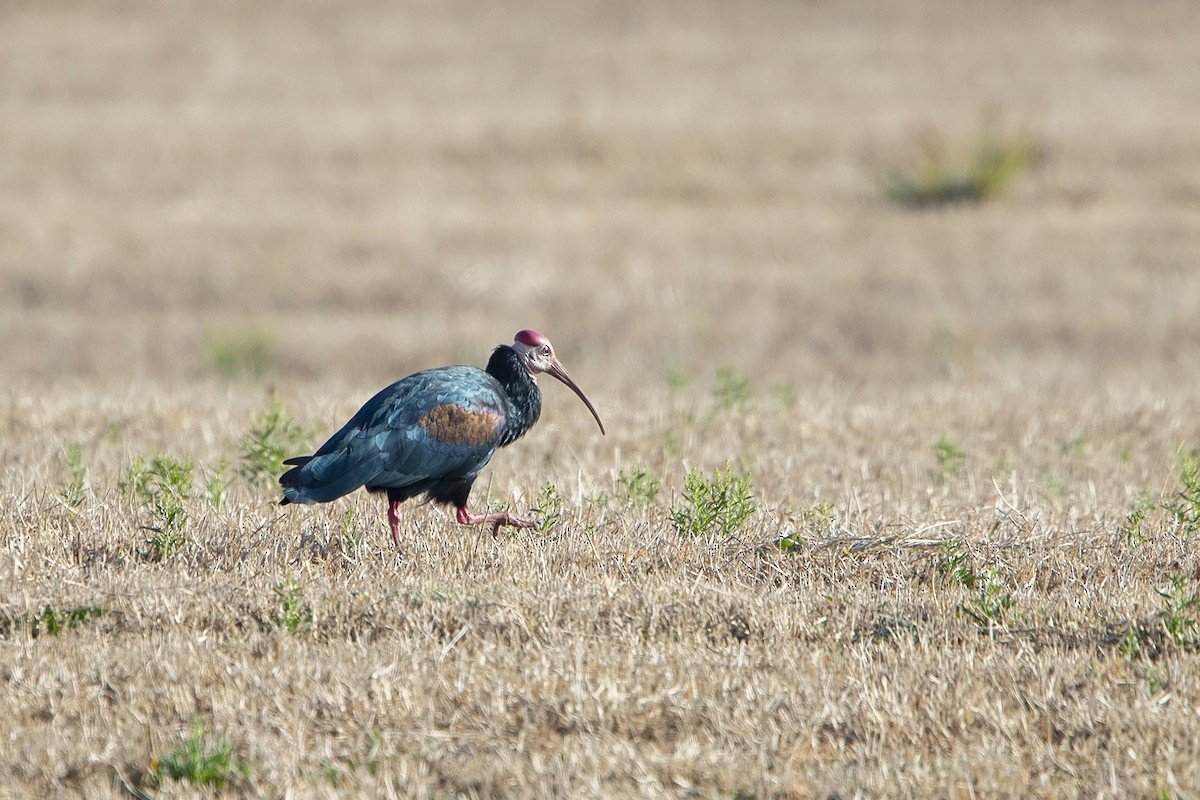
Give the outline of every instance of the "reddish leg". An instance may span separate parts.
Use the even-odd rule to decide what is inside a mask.
[[[535,527],[536,521],[529,518],[519,517],[507,512],[493,513],[478,515],[472,514],[464,505],[457,508],[457,519],[460,524],[467,525],[493,524],[492,531],[493,538],[497,535],[499,527],[506,525],[521,528]]]
[[[394,545],[397,551],[401,550],[400,540],[399,536],[401,519],[400,510],[401,500],[393,500],[389,502],[388,515],[388,520]]]

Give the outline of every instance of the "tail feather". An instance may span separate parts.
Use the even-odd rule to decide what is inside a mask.
[[[280,504],[296,503],[309,504],[331,501],[348,494],[376,477],[379,467],[364,457],[356,461],[345,451],[321,456],[306,456],[291,458],[283,463],[296,465],[280,476],[279,481],[284,490],[284,497]]]
[[[311,457],[303,457],[304,461],[300,462],[298,466],[294,466],[282,474],[279,479],[280,485],[286,488],[300,486],[302,482],[303,467],[311,460]],[[286,465],[295,464],[299,459],[293,458],[282,462]]]

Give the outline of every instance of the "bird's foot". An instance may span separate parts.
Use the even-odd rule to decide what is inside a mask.
[[[457,509],[457,519],[460,524],[467,525],[476,525],[491,524],[493,537],[497,536],[500,526],[510,526],[520,528],[530,528],[536,525],[536,520],[529,518],[517,516],[508,512],[500,512],[476,515],[471,513],[465,506]]]

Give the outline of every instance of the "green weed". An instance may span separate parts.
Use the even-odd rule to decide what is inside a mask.
[[[716,387],[714,391],[714,398],[719,409],[729,409],[743,406],[749,402],[752,393],[749,379],[728,368],[719,368],[716,375]]]
[[[1166,600],[1162,613],[1162,626],[1165,633],[1173,644],[1181,646],[1191,646],[1200,643],[1197,634],[1200,623],[1197,615],[1200,610],[1200,596],[1197,592],[1195,586],[1189,586],[1184,576],[1179,575],[1174,578],[1170,590],[1157,592]]]
[[[995,628],[1003,624],[1008,611],[1015,606],[1015,601],[1005,587],[997,571],[991,568],[980,574],[972,573],[975,594],[957,608],[958,612],[970,618],[982,632],[993,636]]]
[[[60,611],[48,604],[42,610],[31,618],[31,637],[37,638],[44,633],[56,637],[66,630],[72,629],[93,619],[101,617],[106,613],[104,609],[94,606],[80,606],[68,610]]]
[[[960,586],[968,590],[974,590],[979,580],[979,576],[972,568],[969,563],[967,554],[963,552],[961,543],[954,541],[943,542],[942,549],[943,553],[937,564],[937,570],[939,574],[947,578],[952,585]]]
[[[141,552],[143,558],[158,560],[182,548],[188,542],[184,533],[187,522],[186,502],[190,499],[193,487],[193,463],[189,460],[180,460],[158,452],[147,461],[141,457],[136,457],[119,485],[120,490],[152,516],[152,523],[144,527],[153,534],[146,541],[147,549]]]
[[[681,445],[679,436],[674,430],[668,429],[663,431],[661,439],[664,453],[670,458],[678,458],[681,451]]]
[[[1200,591],[1182,575],[1178,575],[1173,579],[1169,589],[1156,591],[1164,600],[1163,607],[1150,617],[1137,620],[1117,641],[1118,651],[1128,659],[1141,655],[1156,659],[1168,647],[1180,647],[1190,650],[1200,648]]]
[[[310,628],[313,621],[313,615],[311,607],[303,598],[302,588],[298,580],[293,576],[289,576],[286,580],[277,584],[274,591],[281,602],[281,606],[273,621],[277,627],[282,628],[293,634]]]
[[[667,372],[666,379],[669,389],[673,392],[678,393],[684,391],[688,386],[690,382],[690,377],[686,370],[680,365],[672,365]]]
[[[540,517],[537,527],[538,531],[544,533],[549,531],[558,524],[562,513],[563,501],[555,485],[548,483],[542,487],[541,496],[538,505],[534,507],[533,512]]]
[[[1118,651],[1127,659],[1131,659],[1137,655],[1141,650],[1141,637],[1136,630],[1130,630],[1123,635],[1117,643]]]
[[[802,515],[804,527],[809,530],[827,535],[832,529],[834,522],[834,505],[828,501],[822,500],[805,510]]]
[[[263,410],[253,417],[251,428],[242,438],[240,445],[240,459],[238,474],[252,486],[272,486],[283,468],[283,460],[303,446],[304,431],[294,423],[290,413],[278,396],[274,395]]]
[[[935,476],[936,481],[944,481],[957,476],[962,469],[965,459],[965,454],[961,448],[951,436],[945,434],[934,444],[934,451],[939,471]]]
[[[783,533],[775,542],[778,547],[785,552],[797,552],[806,546],[808,542],[807,538],[803,534],[802,529],[794,528]]]
[[[794,407],[797,401],[797,393],[794,385],[790,383],[779,383],[774,386],[773,392],[782,409],[790,409]]]
[[[342,518],[342,539],[347,548],[352,549],[356,548],[362,541],[362,530],[356,525],[356,521],[354,509],[349,508],[344,511]]]
[[[274,337],[269,332],[259,329],[250,329],[222,332],[210,336],[207,343],[208,359],[210,367],[218,376],[228,380],[244,378],[260,378],[267,374],[274,362]]]
[[[180,745],[168,753],[150,760],[149,783],[157,789],[166,778],[221,790],[228,783],[234,783],[249,776],[249,767],[244,764],[238,764],[234,758],[234,747],[232,742],[227,738],[214,739],[206,733],[203,722],[197,719],[193,723],[192,733],[182,741]]]
[[[1079,434],[1060,443],[1060,451],[1063,456],[1070,458],[1083,458],[1086,454],[1089,443],[1085,435]]]
[[[830,502],[822,500],[801,512],[798,526],[784,534],[777,542],[780,548],[787,552],[797,550],[808,544],[804,533],[810,533],[815,535],[828,536],[832,530],[834,523],[834,506]]]
[[[930,358],[942,372],[953,373],[957,368],[963,352],[963,343],[959,336],[948,326],[944,324],[939,324],[934,327],[929,336],[927,344],[927,350]]]
[[[86,469],[83,463],[83,455],[82,446],[78,443],[73,443],[67,448],[66,460],[71,472],[71,480],[60,489],[60,496],[70,508],[77,509],[82,503],[85,497],[85,489]]]
[[[691,470],[685,479],[684,494],[685,506],[673,507],[670,517],[678,533],[690,535],[716,534],[723,537],[731,535],[753,514],[757,506],[751,490],[751,482],[749,476],[735,475],[728,465],[725,470],[716,469],[710,479],[695,469]]]
[[[225,475],[228,468],[228,462],[225,458],[221,458],[214,469],[207,473],[205,480],[205,490],[212,507],[217,508],[222,506],[228,495],[228,488]]]
[[[1177,496],[1165,505],[1166,510],[1171,513],[1183,534],[1192,534],[1200,531],[1200,456],[1191,454],[1184,457],[1181,464],[1179,477],[1181,488]]]
[[[638,465],[627,471],[622,470],[617,479],[617,488],[618,498],[623,504],[637,508],[648,506],[659,494],[661,487],[659,480],[652,473]]]
[[[1016,602],[1006,588],[998,571],[993,567],[979,572],[971,566],[967,553],[963,552],[961,542],[951,541],[942,545],[942,554],[936,565],[938,573],[946,578],[951,585],[958,586],[974,594],[956,608],[957,613],[967,617],[984,633],[992,634],[995,628],[1003,624],[1009,610],[1014,607]]]
[[[958,160],[937,146],[928,147],[922,166],[911,172],[892,170],[884,180],[884,194],[894,203],[906,208],[924,208],[962,203],[976,203],[997,199],[1005,193],[1014,178],[1030,165],[1034,150],[1028,142],[1019,140],[1005,142],[986,135],[981,137],[969,155]]]
[[[1132,547],[1144,543],[1147,538],[1144,529],[1144,524],[1147,518],[1155,510],[1155,505],[1147,491],[1141,491],[1132,510],[1126,515],[1125,519],[1118,528],[1118,538],[1123,546]]]
[[[1152,667],[1148,667],[1143,671],[1142,676],[1146,683],[1147,694],[1152,697],[1160,693],[1167,686],[1167,681]]]
[[[109,444],[116,444],[120,442],[128,424],[128,420],[123,420],[119,421],[109,421],[105,426],[105,430],[104,437]]]

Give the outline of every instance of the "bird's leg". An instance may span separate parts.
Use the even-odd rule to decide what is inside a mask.
[[[388,520],[394,545],[397,551],[401,551],[400,539],[399,535],[401,522],[400,507],[402,500],[394,499],[389,501],[388,516]]]
[[[480,515],[472,514],[464,505],[457,508],[457,521],[464,525],[471,525],[492,524],[492,534],[494,538],[497,534],[499,527],[506,525],[521,528],[529,528],[537,524],[535,520],[514,515],[508,512],[489,513]]]

